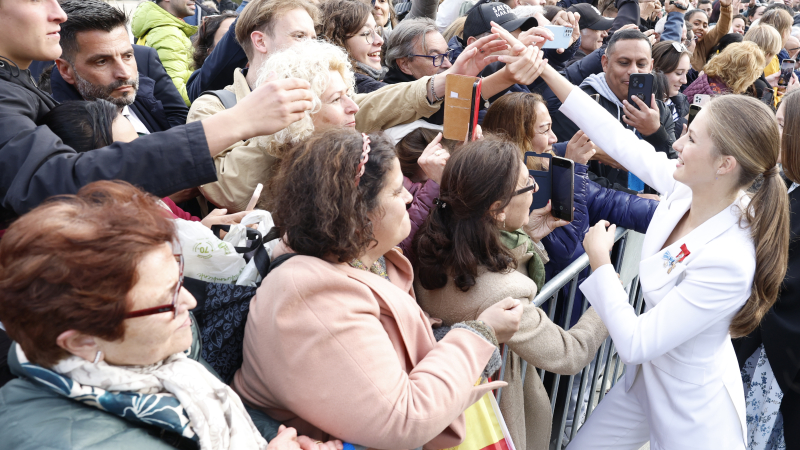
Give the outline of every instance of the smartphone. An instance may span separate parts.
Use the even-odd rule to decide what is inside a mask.
[[[645,74],[631,74],[629,78],[628,93],[627,99],[629,103],[638,109],[637,104],[632,99],[636,96],[647,105],[649,105],[651,101],[653,92],[653,82],[654,78],[652,74],[647,73]]]
[[[554,34],[554,41],[546,41],[542,48],[545,49],[565,49],[570,47],[573,28],[569,27],[549,25],[543,26]]]
[[[545,207],[551,198],[552,182],[552,162],[553,156],[548,153],[539,154],[532,152],[526,152],[524,156],[524,162],[530,175],[533,176],[539,187],[537,191],[533,194],[533,201],[530,208],[531,211]]]
[[[774,89],[770,88],[769,89],[765,89],[762,95],[761,101],[767,105],[767,106],[774,107],[774,95],[773,90]]]
[[[472,91],[472,95],[470,107],[470,114],[467,137],[466,141],[472,141],[476,139],[476,131],[479,114],[481,94],[482,78],[480,78],[473,83]]]
[[[600,94],[591,94],[590,96],[596,103],[600,103]]]
[[[789,83],[791,79],[794,70],[795,60],[791,59],[784,59],[780,66],[780,75],[778,81],[778,90],[784,91],[786,87]]]
[[[696,104],[700,106],[704,105],[706,102],[710,100],[710,95],[704,94],[696,94],[693,99],[693,104]]]
[[[702,108],[700,105],[696,104],[691,104],[690,107],[688,118],[688,124],[690,125],[694,119],[697,114]]]
[[[551,192],[552,206],[551,214],[555,217],[569,222],[573,221],[574,198],[574,161],[559,157],[552,157],[552,190]]]

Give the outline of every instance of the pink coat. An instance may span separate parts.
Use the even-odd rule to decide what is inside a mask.
[[[304,434],[320,440],[331,438],[379,449],[448,448],[461,443],[465,432],[464,410],[491,389],[506,385],[499,382],[474,386],[495,347],[474,333],[463,329],[451,330],[441,342],[435,342],[428,316],[418,307],[414,297],[412,266],[395,248],[385,255],[390,282],[379,276],[347,265],[307,256],[296,256],[268,275],[251,304],[245,333],[243,366],[236,374],[232,385],[245,402]]]

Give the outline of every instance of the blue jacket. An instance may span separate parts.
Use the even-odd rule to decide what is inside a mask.
[[[226,34],[222,37],[206,60],[201,68],[194,71],[187,81],[187,92],[189,100],[193,102],[197,98],[206,90],[220,90],[233,83],[234,70],[238,68],[244,68],[248,63],[247,55],[237,41],[235,35],[235,30],[238,19],[231,26]]]
[[[671,41],[682,42],[682,31],[684,24],[684,13],[678,12],[670,12],[667,17],[664,29],[664,31],[661,36],[661,41]]]
[[[568,266],[585,252],[582,246],[583,237],[589,228],[601,220],[606,220],[613,224],[645,234],[657,206],[658,202],[600,186],[588,179],[586,165],[576,163],[574,188],[575,196],[575,209],[573,222],[566,226],[558,228],[542,240],[550,260],[545,266],[546,279],[550,279]],[[571,325],[575,324],[580,317],[583,301],[583,294],[577,289],[575,299]],[[579,275],[579,283],[588,277],[588,268]],[[563,294],[565,299],[569,291],[569,285],[566,285]],[[564,323],[559,320],[555,323]]]
[[[161,64],[156,51],[149,47],[134,45],[134,54],[139,74],[139,88],[136,94],[136,98],[130,108],[143,123],[151,133],[166,130],[186,123],[188,109],[173,82]],[[83,99],[73,85],[65,82],[56,66],[51,73],[51,89],[53,97],[60,102]]]

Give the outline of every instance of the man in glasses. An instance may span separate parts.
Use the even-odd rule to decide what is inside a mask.
[[[405,20],[393,31],[387,42],[386,63],[390,69],[386,76],[385,81],[390,84],[415,80],[425,76],[430,76],[447,70],[452,64],[453,56],[444,38],[439,32],[433,20],[424,18]]]

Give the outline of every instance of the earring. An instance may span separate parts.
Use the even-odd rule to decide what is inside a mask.
[[[100,360],[103,352],[98,350],[97,352],[94,360],[93,363],[93,364],[97,365]]]

